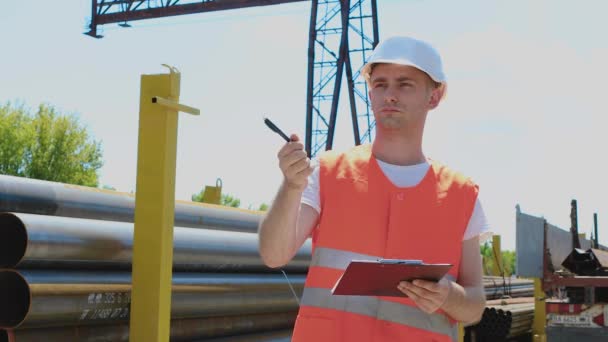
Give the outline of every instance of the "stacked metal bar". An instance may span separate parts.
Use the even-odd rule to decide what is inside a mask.
[[[508,277],[490,276],[484,276],[483,281],[487,302],[482,318],[477,324],[465,328],[465,341],[508,341],[530,334],[533,321],[534,311],[534,285],[532,280]]]
[[[487,300],[506,298],[532,297],[534,293],[534,288],[533,281],[528,279],[523,279],[508,277],[484,276],[483,281]]]
[[[481,321],[475,325],[467,327],[465,331],[465,341],[508,341],[531,333],[534,315],[534,303],[533,298],[520,298],[518,299],[508,299],[492,301],[488,301],[482,317]]]
[[[0,342],[53,341],[128,341],[128,323],[130,304],[134,197],[129,194],[0,175],[0,239],[0,330]],[[301,295],[310,256],[310,243],[305,244],[291,263],[283,268],[286,273],[264,267],[257,251],[257,227],[261,214],[251,211],[187,202],[177,202],[175,212],[171,341],[191,341],[225,337],[249,339],[253,334],[266,333],[258,336],[260,341],[278,341],[285,336],[285,330],[293,327],[298,305],[296,297]]]

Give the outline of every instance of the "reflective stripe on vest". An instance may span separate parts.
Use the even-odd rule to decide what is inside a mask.
[[[432,332],[448,336],[453,340],[457,340],[457,325],[452,325],[446,316],[438,313],[428,314],[416,307],[381,299],[377,297],[333,295],[330,289],[325,288],[305,287],[301,304],[314,307],[339,310],[359,314]],[[352,260],[376,260],[381,259],[377,256],[337,250],[330,248],[320,247],[315,249],[311,262],[311,266],[344,270]],[[446,278],[454,281],[454,277],[448,274]],[[315,272],[313,267],[310,272]]]
[[[447,317],[441,314],[428,314],[415,307],[394,302],[382,300],[376,297],[362,296],[358,296],[332,295],[331,290],[320,288],[305,288],[301,303],[303,305],[329,309],[334,309],[363,315],[412,327],[435,333],[449,336],[452,340],[457,341],[457,326],[450,323]]]

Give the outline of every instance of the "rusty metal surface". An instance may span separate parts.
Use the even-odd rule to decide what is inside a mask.
[[[583,249],[574,249],[562,263],[563,267],[578,276],[608,276],[608,271],[605,265],[608,260],[608,252],[595,249],[581,250]]]
[[[41,271],[28,271],[0,270],[0,328],[19,328],[126,322],[129,318],[130,298],[130,276],[129,272]],[[280,312],[297,310],[298,304],[283,275],[265,274],[248,274],[174,273],[171,306],[171,319],[193,318],[242,314]],[[289,279],[299,297],[302,293],[305,275],[292,275]]]
[[[588,276],[574,276],[570,277],[560,276],[555,276],[545,278],[545,282],[552,287],[562,286],[575,287],[608,287],[608,277]]]
[[[556,273],[551,262],[552,256],[548,244],[546,236],[549,229],[549,224],[544,220],[544,227],[545,237],[543,243],[543,272],[542,283],[543,291],[547,292],[559,286],[580,287],[608,287],[608,277],[588,276],[566,276]]]

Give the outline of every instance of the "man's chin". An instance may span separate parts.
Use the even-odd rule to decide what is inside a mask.
[[[403,121],[399,119],[393,118],[383,118],[378,121],[375,123],[379,126],[384,129],[390,130],[397,129],[401,128],[403,125]]]

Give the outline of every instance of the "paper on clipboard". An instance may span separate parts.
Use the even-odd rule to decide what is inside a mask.
[[[428,264],[418,260],[382,259],[377,261],[359,260],[354,260],[350,262],[345,271],[332,290],[332,295],[353,295],[407,297],[404,293],[398,290],[397,286],[400,281],[405,280],[410,281],[416,279],[421,279],[435,281],[440,280],[449,270],[453,266],[450,264]]]

